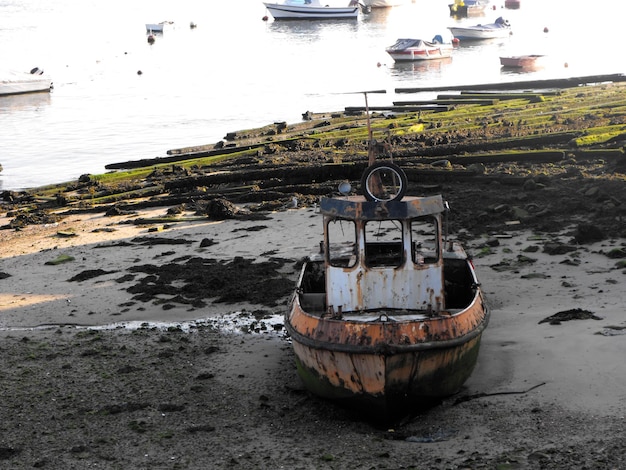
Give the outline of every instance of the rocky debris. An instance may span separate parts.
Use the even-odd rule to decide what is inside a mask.
[[[31,212],[21,211],[17,213],[11,214],[14,218],[6,226],[0,227],[0,229],[7,229],[7,228],[19,230],[29,225],[36,225],[53,224],[57,223],[63,219],[63,216],[55,214],[42,210],[36,210]]]
[[[86,270],[79,273],[68,280],[68,282],[79,282],[95,278],[101,276],[114,273],[118,271],[108,271],[101,269],[93,269],[91,270]]]
[[[284,274],[283,269],[286,263],[295,263],[295,261],[274,259],[257,263],[252,259],[237,257],[227,262],[206,258],[195,257],[160,265],[143,265],[133,266],[128,269],[131,273],[138,274],[142,272],[145,276],[137,280],[136,284],[126,290],[133,295],[133,299],[145,302],[173,302],[201,307],[208,300],[219,303],[229,303],[244,302],[275,307],[279,302],[283,302],[292,293],[295,286],[294,280]]]
[[[579,308],[575,308],[556,313],[540,321],[539,320],[539,324],[544,323],[548,323],[552,325],[560,325],[563,321],[578,320],[586,320],[590,319],[597,320],[601,320],[602,318],[595,315],[593,312]]]
[[[574,242],[581,244],[587,244],[596,242],[604,240],[606,237],[603,231],[597,226],[584,223],[578,225],[576,232],[574,236]]]
[[[222,220],[234,218],[241,214],[243,211],[234,204],[226,199],[222,198],[216,198],[208,201],[204,207],[198,209],[197,213],[208,216],[211,219],[218,220]]]

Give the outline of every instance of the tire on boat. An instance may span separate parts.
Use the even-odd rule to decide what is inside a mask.
[[[408,180],[405,172],[396,164],[389,162],[378,162],[367,167],[364,172],[361,178],[361,186],[364,196],[368,201],[377,202],[397,201],[402,199],[406,193],[408,184]]]

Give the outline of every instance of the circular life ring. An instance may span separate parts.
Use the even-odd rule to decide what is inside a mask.
[[[361,187],[365,197],[368,201],[377,202],[397,201],[402,199],[406,193],[408,184],[408,180],[404,171],[398,166],[392,163],[386,162],[378,162],[366,168],[361,178]]]

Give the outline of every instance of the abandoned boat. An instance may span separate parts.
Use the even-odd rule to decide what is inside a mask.
[[[447,238],[444,222],[447,205],[440,195],[405,198],[403,190],[393,191],[388,188],[407,187],[406,174],[394,164],[376,163],[366,169],[361,184],[365,194],[359,197],[341,189],[343,196],[321,199],[320,208],[323,218],[323,238],[319,251],[307,258],[303,266],[285,323],[293,345],[298,373],[308,389],[316,395],[362,408],[372,420],[388,420],[456,393],[471,374],[477,360],[482,333],[488,323],[489,313],[472,262],[460,244]]]

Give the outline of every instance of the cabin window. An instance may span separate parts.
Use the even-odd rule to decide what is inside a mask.
[[[383,220],[379,221],[369,221],[365,223],[365,264],[370,267],[395,267],[400,266],[403,262],[403,242],[402,225],[399,221],[393,220]]]
[[[340,267],[352,267],[356,265],[357,259],[357,246],[356,239],[357,235],[355,221],[340,219],[336,219],[328,221],[326,229],[328,252],[327,251],[328,261],[331,266]]]
[[[411,220],[410,226],[411,228],[411,242],[413,262],[417,264],[430,264],[438,262],[439,258],[438,231],[438,227],[437,218],[430,216],[426,216]]]

